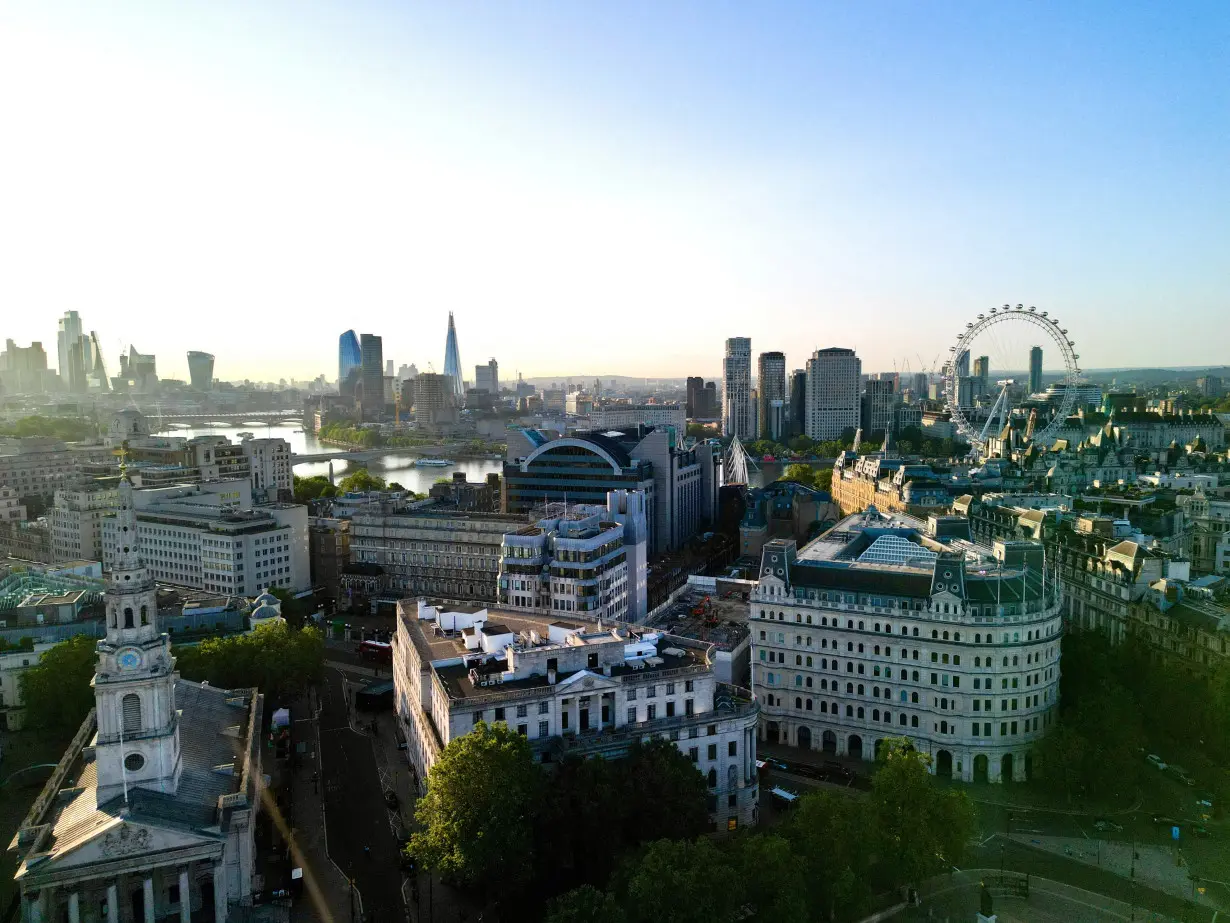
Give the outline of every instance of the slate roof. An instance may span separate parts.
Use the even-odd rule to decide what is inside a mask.
[[[179,724],[182,772],[178,789],[174,796],[137,787],[129,788],[128,820],[197,831],[218,824],[218,797],[241,790],[244,766],[252,735],[261,729],[248,727],[254,690],[225,690],[181,679],[176,681],[176,706],[181,713]],[[97,764],[79,753],[73,795],[53,800],[50,813],[37,822],[51,824],[51,833],[41,851],[55,853],[104,828],[120,815],[125,803],[122,794],[98,806],[97,801]],[[230,774],[215,771],[215,767],[229,764],[235,766]],[[227,731],[238,726],[238,734]]]

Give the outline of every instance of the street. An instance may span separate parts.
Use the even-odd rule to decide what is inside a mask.
[[[323,795],[330,858],[354,881],[362,896],[362,908],[367,919],[381,923],[405,920],[398,846],[391,830],[371,737],[351,729],[344,679],[340,671],[329,667],[320,690],[320,737]],[[351,906],[351,916],[357,919],[357,906]]]

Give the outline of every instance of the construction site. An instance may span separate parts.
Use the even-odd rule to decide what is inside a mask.
[[[719,681],[746,687],[750,665],[749,594],[754,582],[717,578],[691,577],[648,620],[647,626],[680,637],[711,644],[711,654]]]

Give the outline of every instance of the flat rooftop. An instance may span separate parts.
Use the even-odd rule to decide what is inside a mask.
[[[730,652],[744,642],[750,634],[748,626],[749,604],[741,595],[706,591],[702,588],[688,586],[665,609],[652,619],[647,626],[676,636],[713,644],[718,651]]]

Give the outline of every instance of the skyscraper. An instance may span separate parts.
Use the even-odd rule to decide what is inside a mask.
[[[802,435],[805,431],[806,409],[806,384],[807,378],[805,369],[797,369],[792,372],[790,379],[790,392],[788,416],[788,429],[791,436]]]
[[[691,419],[701,415],[698,411],[703,400],[704,379],[700,377],[689,376],[686,380],[685,414],[687,418]]]
[[[379,421],[383,415],[385,400],[382,347],[382,337],[370,334],[362,334],[360,340],[361,368],[360,366],[361,411],[362,419],[366,421]]]
[[[492,357],[486,364],[476,365],[474,386],[477,391],[484,391],[494,395],[499,394],[498,362]]]
[[[757,387],[759,406],[757,417],[761,439],[779,440],[785,435],[786,377],[786,366],[784,354],[776,351],[760,353],[758,360],[758,374]]]
[[[723,405],[723,433],[728,436],[737,436],[743,440],[754,439],[756,435],[753,428],[751,398],[751,339],[744,337],[727,338],[723,370],[724,376]]]
[[[956,359],[956,372],[958,378],[964,377],[968,377],[970,373],[970,356],[968,350],[963,350]]]
[[[92,345],[89,337],[83,333],[83,328],[78,312],[69,310],[59,321],[57,335],[57,347],[58,369],[62,385],[70,391],[82,392],[88,389],[88,378],[94,367],[94,359]]]
[[[973,376],[982,379],[985,392],[986,381],[989,377],[989,357],[984,355],[976,358],[973,364]]]
[[[344,332],[339,338],[339,359],[338,374],[339,392],[344,397],[355,399],[358,386],[362,359],[359,341],[354,329]]]
[[[215,357],[211,354],[198,351],[189,351],[187,355],[191,384],[193,388],[202,391],[210,390],[212,386],[214,363]]]
[[[860,424],[860,394],[861,362],[853,350],[835,347],[816,351],[807,364],[807,383],[805,432],[808,437],[818,442],[840,439],[844,430],[856,430]]]
[[[1030,351],[1029,386],[1029,393],[1032,394],[1042,393],[1042,374],[1043,352],[1041,346],[1033,346]]]
[[[464,399],[464,384],[453,314],[451,311],[449,316],[443,374],[452,380],[455,397],[460,401]]]
[[[893,388],[893,380],[886,378],[875,378],[867,381],[862,399],[860,422],[866,437],[881,439],[892,430],[895,406],[897,402],[897,396]]]

